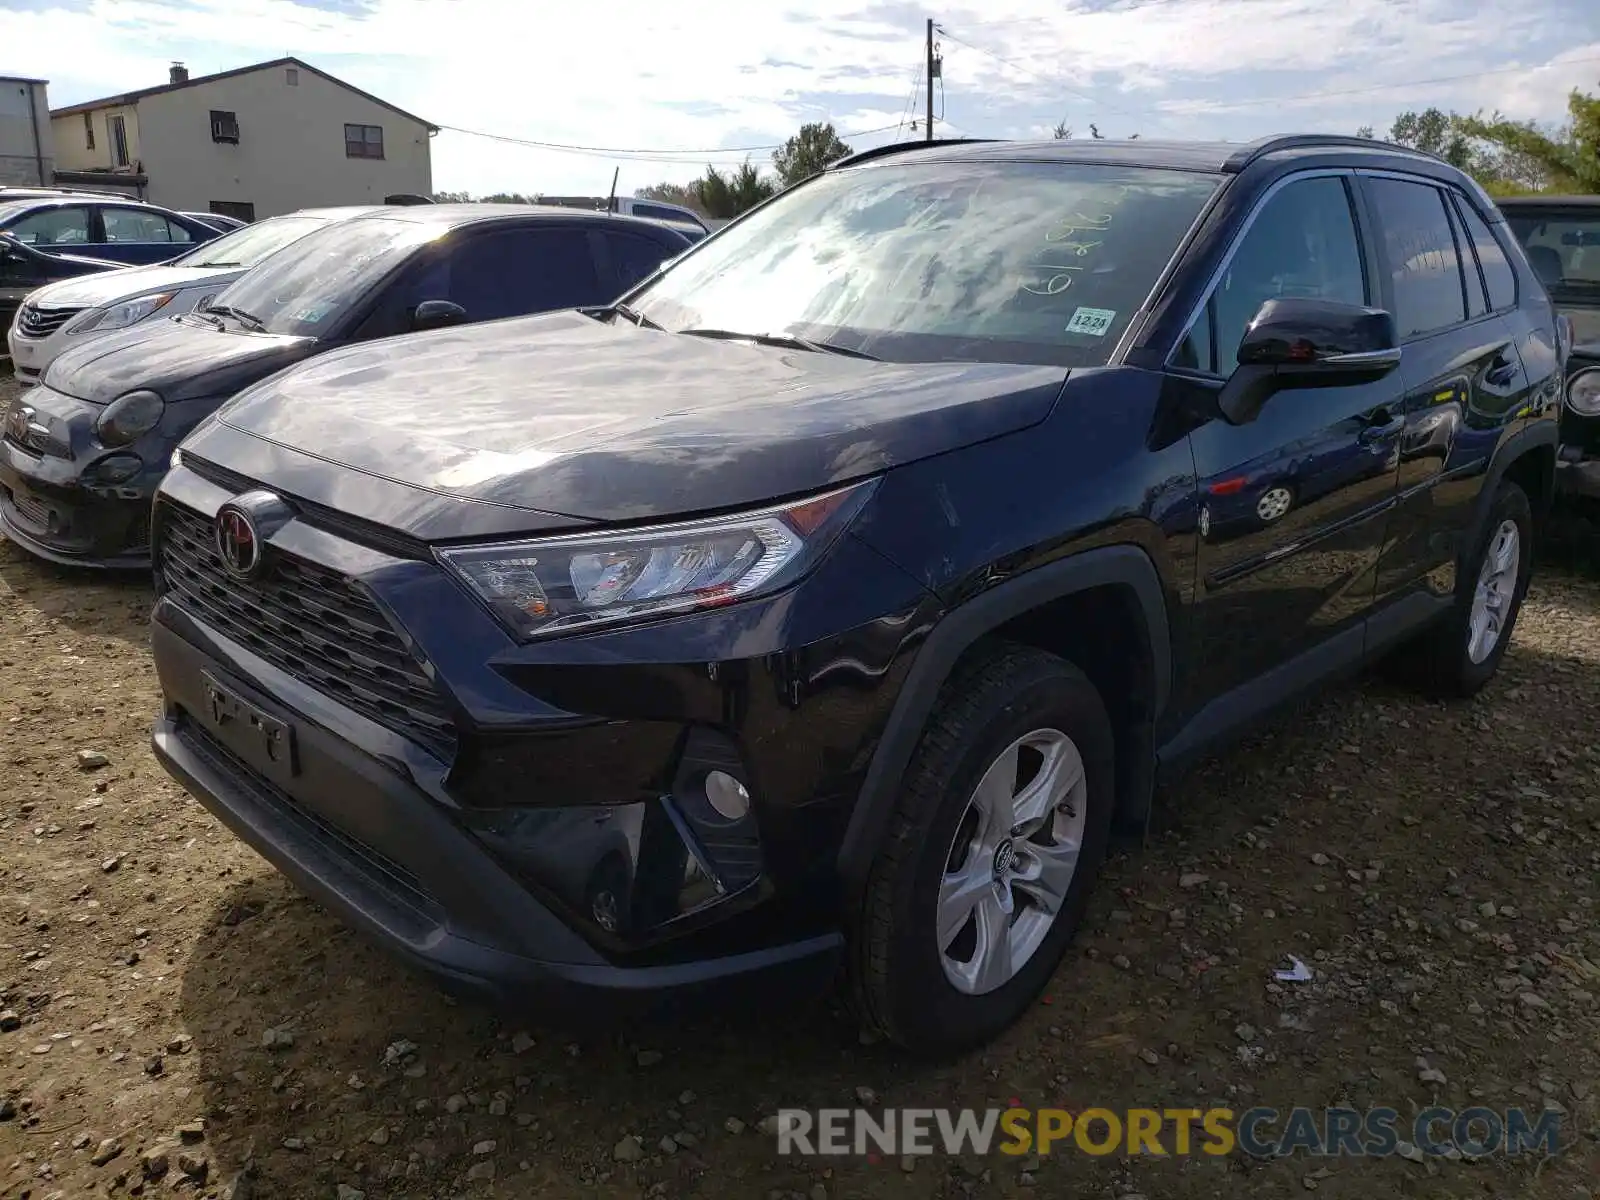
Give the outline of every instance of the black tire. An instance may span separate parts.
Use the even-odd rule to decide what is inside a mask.
[[[1002,644],[961,670],[945,686],[906,772],[889,828],[870,873],[863,907],[853,940],[852,985],[863,1020],[887,1039],[917,1054],[956,1054],[989,1041],[1017,1020],[1049,981],[1079,924],[1105,854],[1114,806],[1114,740],[1109,716],[1095,687],[1076,666],[1033,648]],[[935,912],[945,861],[976,784],[993,761],[1015,740],[1038,728],[1058,729],[1072,739],[1084,763],[1088,805],[1078,864],[1054,923],[1033,955],[1009,982],[984,995],[960,992],[946,977],[935,935]]]
[[[1404,680],[1427,694],[1449,698],[1471,697],[1492,678],[1509,645],[1532,572],[1535,548],[1532,509],[1526,494],[1515,482],[1501,482],[1478,540],[1458,571],[1454,600],[1449,613],[1398,654],[1395,664]],[[1509,520],[1516,524],[1519,540],[1519,558],[1516,582],[1497,642],[1482,662],[1473,662],[1469,653],[1470,625],[1473,602],[1481,568],[1502,524]]]

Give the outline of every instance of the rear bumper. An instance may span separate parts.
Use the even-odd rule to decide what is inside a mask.
[[[802,994],[827,988],[837,972],[843,938],[833,933],[749,952],[657,965],[621,965],[609,960],[517,879],[414,777],[420,764],[385,764],[301,713],[326,706],[313,696],[282,695],[276,679],[270,696],[243,677],[254,663],[242,660],[239,669],[200,648],[157,619],[151,626],[152,648],[167,706],[151,740],[158,759],[203,805],[293,882],[381,947],[453,989],[512,1006],[577,1019],[641,1015],[684,1004]],[[292,724],[288,790],[244,758],[256,729],[246,721],[217,722],[213,700],[217,682],[256,711]]]

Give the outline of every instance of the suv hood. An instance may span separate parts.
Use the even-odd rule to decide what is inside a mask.
[[[226,283],[243,273],[243,268],[176,267],[156,265],[136,267],[77,277],[44,286],[31,294],[30,301],[38,306],[92,308],[120,302],[150,293],[178,289],[206,282]]]
[[[1045,418],[1064,384],[1065,368],[961,363],[902,365],[679,335],[564,312],[445,330],[328,353],[241,394],[217,413],[220,424],[325,461],[440,495],[595,521],[639,520],[747,506],[826,487],[1026,427]],[[202,435],[191,448],[204,458],[213,440]]]
[[[104,405],[134,389],[152,389],[168,401],[225,397],[312,353],[319,347],[315,338],[241,332],[231,325],[224,331],[194,319],[172,318],[136,325],[85,340],[64,350],[47,367],[43,382],[65,395]]]

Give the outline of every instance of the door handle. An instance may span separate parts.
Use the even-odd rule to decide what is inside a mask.
[[[1387,440],[1397,434],[1404,425],[1403,419],[1385,406],[1364,415],[1361,419],[1363,427],[1357,438],[1358,443],[1366,445]]]
[[[1491,386],[1502,388],[1512,386],[1521,365],[1510,347],[1503,347],[1496,355],[1485,373],[1485,382]]]

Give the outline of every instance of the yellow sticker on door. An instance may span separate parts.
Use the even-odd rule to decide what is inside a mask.
[[[1116,316],[1115,310],[1109,310],[1079,306],[1066,325],[1066,332],[1084,334],[1097,337],[1105,336]]]

